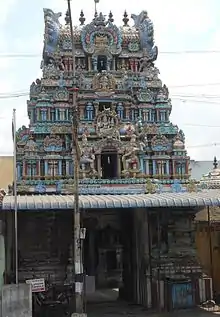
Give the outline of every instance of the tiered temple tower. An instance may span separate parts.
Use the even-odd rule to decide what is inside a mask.
[[[91,23],[85,25],[85,18],[82,11],[80,17],[80,25],[74,29],[74,34],[76,62],[76,78],[78,89],[77,99],[79,118],[79,143],[81,152],[80,167],[80,184],[144,184],[148,178],[160,180],[167,183],[172,183],[174,179],[184,180],[188,178],[188,168],[189,160],[185,148],[185,140],[183,132],[177,126],[172,124],[169,119],[172,107],[168,89],[159,78],[159,71],[154,63],[158,55],[158,50],[154,43],[154,27],[146,11],[142,11],[139,15],[131,14],[135,26],[130,26],[126,11],[123,18],[123,26],[115,26],[112,12],[107,18],[101,13],[95,15]],[[73,68],[69,19],[66,14],[66,24],[62,26],[59,20],[61,14],[44,8],[45,31],[42,67],[42,78],[33,82],[30,88],[30,99],[27,103],[30,122],[29,128],[23,127],[17,131],[17,159],[18,193],[25,193],[66,193],[71,191],[74,170],[73,161],[74,152],[72,148],[72,103],[70,90],[73,86]]]

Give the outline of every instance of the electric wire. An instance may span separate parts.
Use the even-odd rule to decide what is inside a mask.
[[[220,50],[183,50],[181,51],[159,51],[159,54],[163,54],[167,55],[172,54],[209,54],[220,54]],[[41,57],[42,55],[43,54],[31,53],[17,53],[11,54],[5,53],[1,53],[0,56],[0,58],[32,58]]]
[[[167,85],[169,89],[178,88],[198,87],[215,86],[220,86],[220,82],[218,83],[208,83],[194,84],[176,85]],[[173,93],[172,96],[183,97],[193,97],[212,98],[220,98],[220,95],[214,95],[200,94],[202,93],[194,94],[181,92],[177,93]],[[25,95],[29,95],[29,91],[28,91],[25,89],[21,89],[21,90],[10,92],[0,92],[0,99],[3,95],[3,97],[14,96],[19,96],[25,94]]]

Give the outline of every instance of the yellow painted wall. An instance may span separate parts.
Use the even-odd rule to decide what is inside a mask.
[[[11,156],[0,156],[0,188],[2,188],[6,190],[7,192],[8,188],[8,185],[13,183],[13,157]]]
[[[218,225],[218,227],[213,224],[210,230],[208,227],[208,223],[204,224],[198,224],[197,226],[196,239],[196,243],[198,255],[201,264],[203,269],[203,272],[208,274],[209,276],[213,276],[213,287],[216,293],[220,293],[220,237],[220,229]],[[211,260],[210,247],[212,251],[212,266],[211,264]],[[211,237],[211,244],[210,241],[210,235]]]

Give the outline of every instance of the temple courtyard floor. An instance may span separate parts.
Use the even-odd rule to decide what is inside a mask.
[[[162,316],[166,317],[170,316],[177,317],[185,317],[183,316],[192,317],[196,316],[201,317],[211,317],[216,315],[220,315],[220,308],[216,306],[215,308],[211,308],[208,310],[197,308],[193,309],[177,310],[167,313],[163,312],[159,313],[160,312],[152,312],[148,311],[142,307],[135,305],[130,304],[116,300],[117,293],[109,291],[98,291],[94,295],[90,296],[89,301],[87,305],[87,317],[117,317],[121,316],[136,317],[145,317],[149,316],[156,317]]]

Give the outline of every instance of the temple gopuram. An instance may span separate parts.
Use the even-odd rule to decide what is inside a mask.
[[[131,15],[134,22],[134,27],[128,26],[128,18],[125,12],[122,27],[116,27],[111,13],[107,20],[102,13],[96,15],[90,24],[85,25],[85,19],[82,12],[80,19],[81,25],[74,30],[75,48],[76,77],[78,89],[77,103],[79,116],[79,144],[81,152],[80,167],[80,184],[83,184],[81,191],[85,190],[85,184],[145,184],[147,179],[173,180],[177,179],[184,180],[189,178],[188,168],[189,158],[185,149],[185,138],[182,130],[170,122],[170,115],[172,107],[168,89],[159,78],[159,71],[154,63],[158,55],[158,49],[154,42],[154,31],[152,23],[148,18],[147,13],[143,11],[140,15]],[[35,81],[30,87],[30,98],[28,102],[29,128],[23,127],[17,132],[18,163],[18,193],[53,193],[66,193],[73,179],[72,122],[72,102],[70,94],[70,90],[73,85],[73,75],[70,31],[68,15],[66,17],[66,25],[62,26],[57,15],[50,10],[45,10],[45,39],[42,64],[42,78]]]
[[[159,69],[154,65],[158,57],[158,49],[154,42],[154,27],[146,11],[128,16],[126,11],[122,17],[122,26],[115,25],[112,12],[107,16],[97,11],[89,24],[81,11],[78,27],[74,27],[75,64],[73,60],[69,15],[67,11],[64,26],[60,21],[61,14],[44,8],[45,29],[42,64],[42,77],[31,84],[30,97],[27,103],[30,127],[21,127],[17,132],[17,167],[18,215],[19,281],[42,278],[55,287],[68,284],[72,250],[72,215],[74,207],[74,166],[76,151],[72,138],[74,125],[77,119],[79,128],[77,132],[80,156],[78,160],[79,168],[79,205],[81,212],[81,226],[86,229],[86,236],[81,246],[84,272],[94,283],[94,290],[119,288],[119,298],[151,309],[168,310],[191,307],[213,298],[212,280],[199,262],[195,245],[195,216],[201,209],[220,205],[220,189],[209,189],[190,179],[189,160],[185,146],[184,132],[170,121],[172,106],[168,88],[159,77]],[[14,246],[11,240],[13,224],[12,212],[15,208],[14,195],[5,195],[2,204],[2,212],[7,229],[6,262],[5,272],[9,275],[13,273],[14,267],[12,253]],[[77,83],[77,104],[73,106],[73,88]]]

